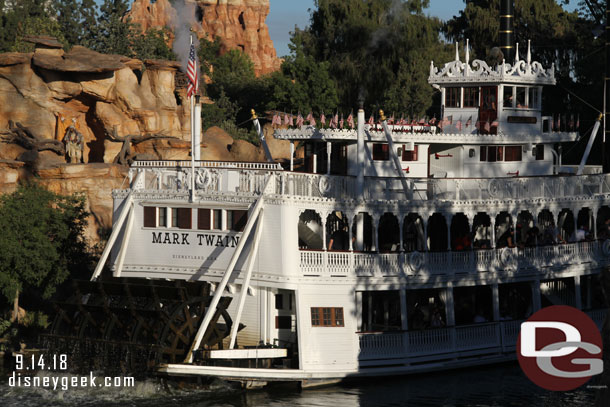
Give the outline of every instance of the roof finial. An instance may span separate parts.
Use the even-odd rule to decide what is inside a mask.
[[[459,42],[456,42],[455,47],[456,47],[455,50],[456,51],[455,54],[455,61],[459,61]]]
[[[466,64],[469,64],[469,39],[466,39],[465,54],[465,60]]]
[[[531,55],[530,40],[528,40],[528,44],[527,57],[527,63],[528,65],[531,64]]]
[[[517,41],[516,45],[515,58],[515,63],[519,62],[520,58],[519,60],[519,44]]]

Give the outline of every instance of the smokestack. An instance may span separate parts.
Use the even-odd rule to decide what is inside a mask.
[[[606,1],[606,22],[605,31],[606,41],[605,50],[606,56],[604,90],[604,115],[603,119],[604,131],[602,157],[603,173],[610,173],[610,129],[608,125],[607,118],[610,113],[610,21],[608,21],[608,17],[610,17],[610,1]]]
[[[504,56],[505,61],[512,64],[515,55],[514,46],[514,5],[513,0],[500,0],[500,25],[499,36],[500,48]]]
[[[366,167],[365,158],[365,143],[364,136],[365,138],[364,130],[365,118],[365,114],[364,110],[361,106],[358,111],[357,118],[357,192],[357,196],[361,199],[363,198],[364,190],[364,172]]]

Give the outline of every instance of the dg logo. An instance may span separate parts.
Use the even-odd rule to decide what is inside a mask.
[[[520,366],[529,379],[539,386],[548,390],[559,391],[567,391],[579,387],[588,381],[592,376],[602,373],[603,369],[602,352],[602,338],[596,325],[584,312],[569,306],[550,306],[542,309],[531,316],[526,322],[522,323],[517,345],[517,353]]]

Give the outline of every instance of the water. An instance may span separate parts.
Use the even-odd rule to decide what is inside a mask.
[[[438,373],[414,375],[392,378],[371,378],[336,386],[300,391],[293,385],[277,385],[262,390],[244,391],[230,384],[217,380],[197,390],[180,389],[180,383],[172,382],[168,384],[152,379],[136,381],[134,388],[71,389],[67,391],[29,388],[10,388],[5,374],[0,389],[0,406],[6,407],[39,406],[76,406],[80,407],[97,406],[147,406],[154,407],[179,405],[183,407],[240,406],[330,406],[334,407],[347,406],[501,406],[591,406],[595,404],[596,390],[585,386],[570,392],[549,392],[535,386],[524,376],[516,363]]]

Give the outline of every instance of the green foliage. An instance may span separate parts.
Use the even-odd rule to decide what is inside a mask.
[[[302,47],[305,55],[313,57],[314,61],[327,63],[331,78],[336,81],[338,98],[342,110],[351,110],[362,100],[367,110],[375,110],[382,107],[389,111],[394,110],[410,114],[421,114],[432,105],[433,91],[425,81],[428,72],[430,58],[441,59],[448,58],[448,50],[438,37],[442,26],[438,19],[425,16],[422,9],[427,6],[427,1],[357,0],[317,0],[311,16],[311,25],[306,30],[294,32],[292,40],[296,47]]]
[[[324,111],[329,112],[334,111],[338,105],[337,86],[336,82],[330,75],[330,62],[317,62],[312,55],[305,55],[301,44],[294,44],[293,49],[293,55],[286,57],[282,65],[281,72],[277,72],[271,75],[269,82],[272,98],[267,105],[268,109],[298,112],[307,112],[311,111],[320,112]]]
[[[0,292],[8,301],[13,301],[17,293],[32,291],[37,293],[43,298],[49,298],[54,292],[57,286],[67,278],[71,271],[88,267],[91,261],[83,234],[88,214],[85,210],[85,199],[81,196],[64,196],[55,194],[35,184],[21,185],[14,193],[5,195],[0,198],[0,228],[3,232],[0,236]]]
[[[172,50],[167,46],[166,40],[170,34],[167,28],[161,29],[150,28],[146,32],[141,34],[136,29],[132,30],[131,37],[131,50],[134,57],[142,60],[147,59],[154,59],[175,60],[176,57]]]
[[[33,44],[25,43],[21,40],[24,35],[49,35],[57,37],[60,42],[65,43],[61,28],[57,21],[48,16],[55,13],[54,8],[50,5],[45,5],[41,2],[34,0],[23,0],[9,4],[4,4],[0,9],[0,52],[28,52],[33,50]]]

